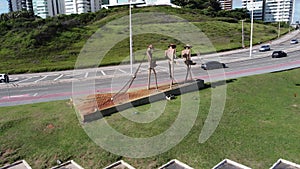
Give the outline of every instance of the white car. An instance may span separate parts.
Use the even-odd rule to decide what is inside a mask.
[[[7,74],[0,74],[0,83],[5,82],[5,83],[9,83],[9,78]]]
[[[259,50],[260,52],[269,51],[270,51],[271,47],[270,49],[270,45],[262,45]]]

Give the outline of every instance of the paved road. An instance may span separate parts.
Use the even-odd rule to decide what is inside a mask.
[[[0,85],[1,90],[0,95],[0,106],[7,106],[55,100],[69,99],[73,94],[80,95],[84,95],[96,92],[109,92],[112,90],[117,91],[131,78],[129,65],[120,65],[122,66],[103,67],[95,69],[73,70],[69,71],[51,72],[31,74],[11,75],[12,83]],[[192,68],[194,78],[199,78],[203,79],[207,82],[212,81],[228,79],[282,70],[299,67],[300,65],[300,44],[292,45],[289,42],[291,38],[300,38],[299,32],[292,32],[292,33],[270,43],[272,50],[267,52],[258,52],[258,46],[253,47],[253,53],[251,58],[249,58],[249,49],[243,49],[195,57],[192,58],[198,64]],[[219,60],[227,64],[228,68],[220,70],[207,72],[201,69],[199,65],[208,60]],[[167,61],[159,61],[156,69],[158,73],[158,80],[160,84],[169,82]],[[131,87],[145,87],[147,82],[147,64],[142,64],[137,77]],[[177,81],[181,81],[185,78],[186,69],[184,63],[179,58],[175,71],[175,76]],[[290,55],[286,58],[276,59],[269,58],[273,50],[284,50]],[[135,63],[134,68],[139,66]]]

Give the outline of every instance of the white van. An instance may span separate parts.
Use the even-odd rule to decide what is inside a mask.
[[[5,83],[9,83],[9,78],[7,74],[0,74],[0,83],[5,82]]]

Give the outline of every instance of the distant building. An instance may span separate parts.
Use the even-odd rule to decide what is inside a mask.
[[[13,12],[25,10],[29,11],[33,11],[32,0],[9,0],[8,3],[9,8],[9,12]]]
[[[253,11],[253,18],[256,20],[261,20],[265,22],[286,22],[291,23],[292,21],[293,16],[294,6],[293,0],[254,0],[252,1],[256,4],[255,7],[256,7]],[[242,0],[242,8],[246,8],[250,11],[249,6],[251,9],[251,4],[252,0]]]
[[[253,13],[253,19],[258,20],[264,20],[264,4],[263,0],[253,0],[254,3],[256,3],[256,8],[254,8]],[[248,8],[246,9],[250,11],[251,9],[250,10],[252,0],[242,0],[242,8]],[[250,17],[252,13],[253,12],[250,12]]]
[[[223,10],[232,10],[232,0],[219,0],[220,3]]]
[[[63,14],[65,13],[64,6],[64,1],[60,0],[32,0],[34,14],[43,18],[51,17],[59,14]]]
[[[264,21],[267,22],[288,22],[288,23],[292,22],[293,6],[293,0],[282,0],[278,1],[270,0],[265,0],[265,8],[264,13],[265,13],[264,17]]]
[[[90,12],[95,12],[101,9],[101,0],[65,0],[65,10],[66,8],[65,14],[78,14]]]

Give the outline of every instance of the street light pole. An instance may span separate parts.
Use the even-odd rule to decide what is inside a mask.
[[[129,2],[129,29],[130,35],[129,35],[130,37],[129,42],[130,40],[129,44],[130,42],[130,63],[131,67],[130,68],[132,76],[133,74],[133,56],[132,41],[132,28],[131,13],[131,0],[129,0],[130,4]]]
[[[254,9],[253,5],[254,7],[253,0],[251,0],[252,5],[251,14],[251,28],[250,43],[250,52],[249,56],[251,59],[252,55],[252,48],[253,34],[253,9],[254,11],[253,7]]]
[[[244,20],[240,20],[242,21],[242,48],[245,48],[244,41]]]

